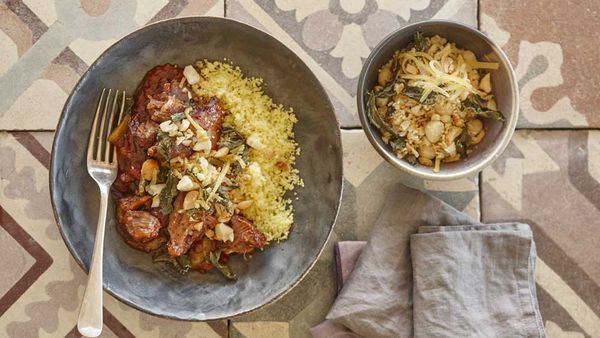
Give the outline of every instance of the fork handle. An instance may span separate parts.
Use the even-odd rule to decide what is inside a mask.
[[[100,186],[100,193],[101,197],[98,221],[94,246],[87,284],[80,309],[77,326],[78,330],[83,336],[90,337],[96,337],[100,335],[103,327],[103,294],[102,281],[103,249],[107,210],[109,191],[109,187],[104,186]]]

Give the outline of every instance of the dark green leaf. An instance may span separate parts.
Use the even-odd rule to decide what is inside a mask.
[[[170,170],[169,168],[165,166],[161,166],[160,169],[158,176],[158,181],[161,182],[166,182],[167,179],[169,174]]]
[[[455,140],[456,149],[458,154],[460,154],[463,159],[467,156],[467,152],[469,136],[466,127],[462,132],[460,136]]]
[[[413,47],[416,51],[420,52],[424,52],[427,46],[427,44],[425,38],[422,33],[422,32],[418,31],[414,34],[413,39],[413,41],[407,46],[407,50],[411,50]]]
[[[175,177],[170,171],[165,182],[166,185],[160,193],[159,198],[159,202],[160,202],[159,206],[162,213],[166,215],[172,212],[173,210],[172,202],[174,197],[177,195],[177,185],[179,181],[176,176]]]
[[[228,265],[221,264],[219,261],[220,260],[221,250],[217,250],[216,252],[210,252],[209,255],[209,259],[210,263],[214,265],[225,277],[232,280],[236,280],[237,278],[236,274],[232,272],[232,271]]]
[[[191,264],[190,258],[186,255],[182,255],[178,257],[177,256],[176,260],[178,264],[185,272],[189,271]]]
[[[367,100],[367,115],[371,123],[376,127],[382,132],[387,132],[396,138],[402,138],[398,133],[385,122],[379,114],[375,102],[375,98],[373,92],[366,92]]]
[[[167,133],[160,131],[159,131],[157,135],[157,150],[160,155],[166,160],[169,160],[171,156],[171,151],[172,141],[170,137],[169,137]]]
[[[401,151],[405,146],[405,139],[400,137],[396,137],[392,139],[391,139],[389,143],[395,153],[396,152]]]
[[[133,98],[128,96],[127,96],[125,100],[124,112],[129,112],[131,108],[133,105]]]
[[[436,99],[436,93],[431,93],[427,96],[423,102],[420,101],[423,93],[423,89],[418,87],[415,87],[407,86],[403,92],[402,94],[418,102],[426,105],[430,105],[435,103]]]
[[[417,164],[417,160],[415,156],[411,154],[412,155],[408,155],[403,158],[408,162],[408,163],[412,165],[416,165]]]
[[[187,255],[183,255],[176,258],[168,255],[167,251],[165,246],[163,246],[152,253],[152,259],[153,263],[164,263],[166,264],[184,276],[188,272],[191,266],[190,260]]]
[[[505,117],[503,115],[500,111],[488,109],[485,109],[478,113],[478,115],[485,118],[489,118],[494,119],[500,121],[505,121]]]
[[[462,109],[466,111],[470,111],[473,115],[482,117],[487,118],[491,118],[500,121],[505,121],[505,117],[503,115],[500,111],[494,110],[487,108],[487,102],[478,95],[472,94],[467,99],[462,102]]]
[[[390,97],[395,94],[395,89],[394,91],[395,83],[394,81],[390,81],[388,84],[379,91],[374,94],[375,98],[386,98]]]
[[[395,78],[398,74],[399,68],[400,70],[400,63],[396,57],[393,57],[393,59],[391,69],[392,73],[394,77]]]
[[[226,147],[230,149],[233,149],[245,144],[244,138],[234,129],[230,127],[224,127],[221,134],[221,138],[219,142],[219,147]]]
[[[170,118],[174,122],[180,121],[186,118],[185,114],[183,112],[180,112],[172,114]]]

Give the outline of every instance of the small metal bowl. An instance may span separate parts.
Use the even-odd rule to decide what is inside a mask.
[[[390,34],[374,48],[364,64],[359,79],[357,93],[357,100],[359,116],[364,130],[368,138],[379,154],[396,167],[410,174],[423,179],[434,180],[452,180],[472,175],[480,171],[499,157],[510,141],[518,119],[519,107],[518,87],[511,64],[504,52],[492,40],[476,29],[452,21],[438,20],[432,20],[409,25]],[[367,105],[366,92],[371,90],[377,83],[378,70],[391,59],[395,51],[405,48],[413,39],[414,35],[418,30],[426,36],[440,35],[461,48],[473,51],[478,58],[500,63],[499,69],[491,71],[492,90],[499,110],[504,114],[506,121],[502,122],[490,119],[483,119],[486,134],[481,142],[473,148],[473,152],[468,157],[452,163],[443,163],[439,173],[433,172],[432,168],[420,165],[412,165],[403,159],[398,158],[387,144],[382,141],[380,131],[370,123],[367,114]]]

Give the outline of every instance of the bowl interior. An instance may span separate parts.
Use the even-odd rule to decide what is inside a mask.
[[[294,133],[302,151],[297,160],[297,166],[306,186],[296,189],[294,225],[287,241],[273,244],[262,252],[256,252],[248,263],[235,256],[231,266],[240,278],[234,282],[227,281],[216,271],[204,274],[194,272],[182,277],[160,264],[152,264],[150,255],[133,249],[124,243],[116,231],[113,204],[109,206],[104,256],[104,288],[117,298],[137,308],[157,315],[188,320],[210,320],[241,314],[265,304],[287,291],[306,274],[319,255],[332,229],[339,205],[342,186],[342,156],[338,125],[331,104],[319,82],[301,60],[283,45],[267,34],[238,22],[219,18],[197,17],[164,21],[140,29],[115,44],[94,63],[75,88],[67,101],[57,129],[52,156],[51,176],[52,200],[61,233],[74,258],[87,269],[91,258],[99,201],[99,190],[87,173],[85,155],[90,126],[101,88],[105,87],[133,92],[147,71],[159,64],[173,63],[185,66],[199,59],[230,60],[241,68],[247,76],[259,76],[265,80],[264,90],[276,102],[293,107],[298,118]],[[296,90],[301,83],[303,90]]]
[[[487,164],[501,153],[513,133],[517,119],[518,109],[518,99],[515,81],[510,63],[501,50],[494,45],[491,41],[481,33],[457,23],[445,21],[429,21],[408,26],[391,34],[378,45],[372,52],[370,57],[365,63],[358,86],[358,98],[359,114],[364,128],[376,148],[388,161],[404,170],[423,178],[434,179],[453,179],[475,173],[483,168]],[[366,116],[366,104],[365,93],[373,88],[377,82],[378,70],[391,59],[394,52],[405,47],[413,40],[413,36],[418,30],[426,36],[440,35],[449,41],[456,43],[457,47],[473,51],[479,60],[499,62],[499,70],[491,70],[492,91],[497,103],[498,108],[504,115],[506,119],[505,123],[490,119],[483,119],[486,134],[482,141],[474,147],[469,157],[453,163],[443,164],[440,173],[433,173],[432,168],[418,164],[414,166],[403,160],[398,158],[391,152],[391,148],[382,141],[378,130],[368,120]]]

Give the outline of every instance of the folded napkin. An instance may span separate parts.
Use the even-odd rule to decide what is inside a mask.
[[[310,330],[315,337],[545,337],[536,297],[534,274],[536,252],[529,225],[516,223],[484,225],[428,194],[398,185],[389,196],[383,211],[375,224],[369,241],[360,252],[363,244],[355,243],[351,249],[347,244],[337,246],[338,274],[342,281],[348,276],[324,323]],[[360,256],[353,266],[352,257]]]

